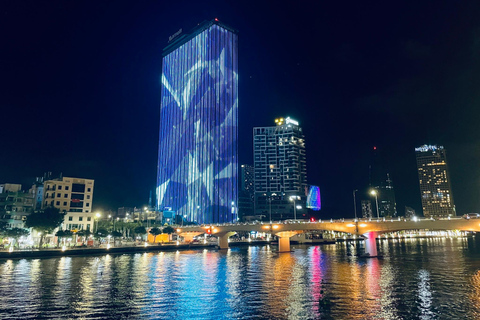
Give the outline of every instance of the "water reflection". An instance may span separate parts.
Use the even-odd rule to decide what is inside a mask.
[[[293,253],[276,253],[270,246],[235,248],[224,251],[209,250],[161,253],[153,253],[0,261],[0,295],[0,319],[52,318],[113,319],[125,318],[160,319],[431,319],[474,319],[480,317],[480,256],[478,240],[462,238],[444,239],[422,239],[380,240],[378,248],[383,259],[365,259],[351,254],[359,250],[344,243],[313,247],[296,246]]]

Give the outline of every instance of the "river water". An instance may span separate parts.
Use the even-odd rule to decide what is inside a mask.
[[[427,239],[379,240],[379,251],[383,258],[363,258],[354,256],[355,250],[345,243],[317,246],[293,246],[294,252],[277,254],[275,246],[237,247],[224,251],[204,250],[35,259],[0,260],[0,319],[314,319],[480,319],[480,238],[436,238]]]

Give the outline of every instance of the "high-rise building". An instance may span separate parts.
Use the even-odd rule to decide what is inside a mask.
[[[424,145],[415,149],[421,196],[423,213],[425,217],[440,217],[455,216],[456,214],[452,193],[450,180],[446,158],[446,151],[443,146],[429,145]]]
[[[378,197],[379,215],[381,217],[396,217],[397,213],[395,195],[393,185],[388,172],[386,175],[386,180],[380,183],[376,188]]]
[[[250,165],[241,165],[241,189],[242,191],[246,191],[251,194],[253,195],[255,191],[254,188],[254,167]]]
[[[362,217],[365,219],[371,219],[373,215],[372,212],[372,204],[370,200],[361,200]]]
[[[243,221],[246,220],[250,220],[254,219],[254,166],[244,164],[240,166],[241,172],[241,189],[238,195],[238,211],[239,219]]]
[[[236,219],[238,176],[237,161],[238,89],[237,32],[215,19],[200,24],[189,33],[184,34],[181,29],[170,37],[170,42],[163,52],[161,84],[161,102],[157,186],[156,195],[158,211],[171,211],[188,221],[200,223],[214,223],[229,222]]]
[[[291,219],[296,217],[298,219],[304,218],[307,196],[305,192],[307,185],[305,141],[302,130],[298,122],[288,117],[275,120],[276,126],[266,127],[257,127],[253,129],[254,149],[255,195],[255,216],[261,216],[265,220]]]
[[[93,191],[94,187],[94,180],[89,179],[66,177],[49,180],[44,182],[44,190],[42,207],[53,207],[57,208],[62,212],[66,212],[63,225],[63,230],[93,230],[94,216],[92,212]]]

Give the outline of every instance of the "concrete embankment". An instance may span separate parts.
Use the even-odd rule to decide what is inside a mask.
[[[140,245],[136,246],[128,246],[104,248],[68,248],[65,250],[60,249],[26,250],[21,250],[9,252],[7,251],[0,252],[0,259],[10,259],[33,258],[44,258],[62,256],[72,256],[93,255],[114,254],[129,253],[144,252],[188,250],[207,249],[213,249],[218,248],[216,244],[165,244],[161,245],[152,245],[144,246]],[[256,245],[268,244],[270,242],[264,241],[255,241],[247,242],[242,241],[240,242],[231,242],[229,246]]]
[[[170,251],[207,248],[215,248],[217,245],[211,244],[190,246],[189,244],[181,244],[177,245],[159,245],[137,246],[128,246],[105,248],[67,248],[66,250],[56,249],[31,250],[27,251],[22,250],[9,252],[8,251],[0,252],[0,259],[33,258],[38,258],[64,256],[100,255],[106,254],[129,253],[143,252],[160,251]]]

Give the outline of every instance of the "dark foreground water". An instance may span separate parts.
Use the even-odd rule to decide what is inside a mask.
[[[224,252],[210,250],[176,252],[13,260],[0,260],[0,319],[29,319],[33,318],[78,319],[480,319],[480,240],[473,238],[455,238],[451,239],[431,239],[383,240],[379,241],[379,251],[385,256],[381,259],[366,259],[348,255],[350,250],[345,243],[321,246],[295,246],[294,252],[278,254],[269,246],[234,248]]]

